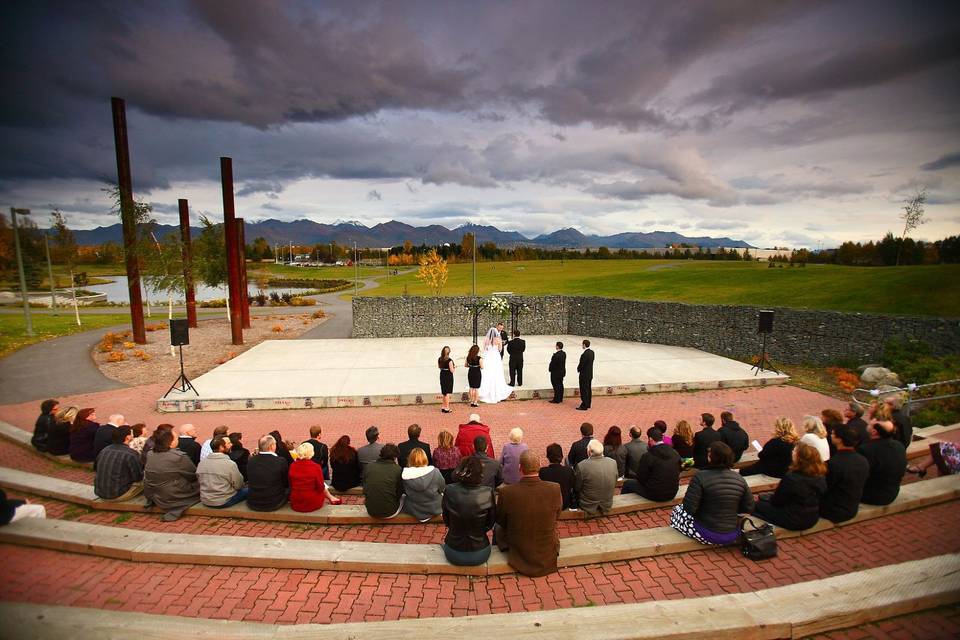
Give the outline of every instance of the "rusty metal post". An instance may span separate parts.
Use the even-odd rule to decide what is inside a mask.
[[[189,328],[197,328],[197,317],[194,282],[192,270],[192,250],[189,214],[188,199],[178,199],[181,240],[186,309]]]
[[[144,314],[142,302],[138,258],[136,251],[136,224],[133,199],[131,174],[124,100],[113,96],[111,100],[118,176],[118,182],[124,247],[132,328],[132,336],[136,344],[146,344]]]
[[[228,279],[232,345],[243,345],[242,324],[242,314],[240,300],[240,258],[234,202],[232,159],[228,157],[220,157],[224,216],[225,239],[227,258],[227,269]]]
[[[240,267],[239,271],[240,275],[240,291],[242,323],[243,329],[251,328],[250,312],[245,251],[245,224],[243,218],[236,218],[238,242],[238,249],[240,258],[239,263]]]

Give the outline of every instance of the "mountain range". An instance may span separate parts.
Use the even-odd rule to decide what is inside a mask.
[[[479,243],[494,242],[497,246],[506,247],[523,245],[557,248],[595,248],[603,246],[612,249],[626,248],[637,249],[662,247],[677,243],[706,247],[725,247],[754,248],[746,242],[725,237],[689,237],[678,233],[664,231],[620,233],[608,236],[586,235],[573,228],[567,228],[529,238],[515,231],[504,231],[492,226],[466,224],[452,229],[437,224],[418,227],[394,220],[369,227],[355,221],[339,221],[333,224],[320,223],[305,219],[286,222],[273,219],[246,223],[245,234],[248,245],[257,237],[263,237],[272,245],[285,245],[289,242],[304,245],[335,242],[350,247],[355,241],[359,247],[389,247],[401,245],[408,240],[414,244],[439,245],[445,243],[460,243],[465,233],[476,233]],[[74,234],[78,245],[97,245],[109,241],[122,243],[122,226],[118,224],[87,230],[75,230]],[[157,224],[156,229],[158,237],[180,232],[178,226]],[[199,234],[199,228],[192,228],[192,236]]]

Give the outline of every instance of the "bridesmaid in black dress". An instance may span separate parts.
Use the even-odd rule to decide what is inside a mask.
[[[455,365],[450,356],[450,346],[444,346],[438,360],[438,367],[440,370],[440,382],[441,394],[443,397],[441,411],[443,413],[452,413],[449,404],[454,384],[454,375]]]
[[[468,375],[469,395],[471,406],[478,407],[478,393],[481,383],[482,358],[480,355],[480,349],[479,345],[475,344],[469,350],[465,363],[468,369]]]

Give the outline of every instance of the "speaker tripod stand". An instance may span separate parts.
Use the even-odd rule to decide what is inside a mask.
[[[188,389],[191,390],[199,397],[199,393],[192,384],[190,380],[186,376],[184,370],[182,346],[178,344],[180,361],[180,373],[177,379],[163,397],[166,398],[175,388],[182,393],[185,393]]]
[[[754,373],[755,377],[759,373],[768,370],[778,374],[781,372],[775,368],[769,359],[767,353],[767,339],[768,333],[762,331],[762,348],[761,353],[758,357],[757,362],[750,370],[755,370]]]

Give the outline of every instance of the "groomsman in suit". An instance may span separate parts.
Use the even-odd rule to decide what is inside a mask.
[[[509,387],[510,386],[522,386],[522,374],[524,361],[525,341],[520,338],[520,331],[515,329],[513,333],[513,339],[508,342],[506,349],[509,354],[509,361],[508,365],[510,377]]]
[[[508,344],[509,338],[508,334],[505,330],[503,321],[496,323],[496,329],[499,333],[501,338],[501,345],[499,351],[501,358],[503,358],[504,350],[505,346]]]
[[[585,339],[582,343],[583,351],[577,369],[579,376],[579,383],[581,403],[576,410],[587,410],[591,408],[594,353],[590,348],[590,341]]]
[[[563,395],[563,381],[565,374],[565,367],[566,355],[563,350],[563,342],[556,342],[556,352],[552,356],[549,367],[551,382],[554,392],[554,398],[549,402],[558,404],[562,403]]]

